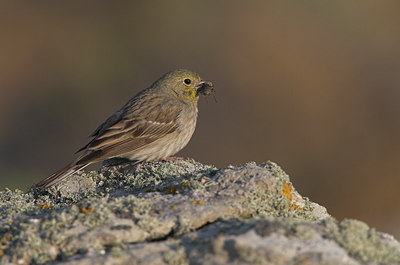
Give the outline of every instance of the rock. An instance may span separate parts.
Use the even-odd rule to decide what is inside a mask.
[[[131,163],[108,163],[97,172],[79,173],[55,186],[43,191],[32,189],[27,192],[5,190],[0,192],[0,264],[41,264],[45,263],[60,264],[265,264],[390,264],[400,263],[400,243],[389,235],[377,232],[360,221],[352,220],[337,221],[327,213],[325,208],[301,196],[294,188],[288,176],[275,164],[271,162],[258,165],[249,163],[242,166],[219,169],[189,160],[170,162],[150,162],[135,165]]]

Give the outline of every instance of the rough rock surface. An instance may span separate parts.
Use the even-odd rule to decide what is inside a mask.
[[[189,160],[172,162],[152,162],[136,165],[128,163],[113,165],[116,161],[110,161],[99,172],[79,173],[55,186],[43,191],[32,189],[28,192],[4,190],[0,192],[0,264],[220,264],[400,264],[400,243],[391,236],[374,230],[362,222],[354,220],[337,221],[327,213],[324,207],[310,201],[296,192],[288,177],[276,164],[269,162],[258,165],[252,162],[242,166],[219,169]]]

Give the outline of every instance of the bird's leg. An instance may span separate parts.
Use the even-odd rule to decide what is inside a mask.
[[[172,157],[167,157],[160,160],[160,161],[167,162],[180,161],[186,159],[182,157],[178,157],[170,156]]]

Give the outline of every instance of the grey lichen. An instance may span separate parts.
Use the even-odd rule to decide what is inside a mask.
[[[296,262],[310,260],[323,264],[338,260],[347,260],[349,264],[362,264],[356,262],[372,262],[389,263],[400,262],[400,250],[379,233],[358,221],[347,221],[337,222],[327,214],[326,209],[301,196],[294,188],[287,174],[276,163],[268,162],[260,165],[249,163],[242,166],[219,169],[190,160],[170,162],[155,162],[138,164],[126,163],[103,166],[98,172],[79,173],[53,187],[43,191],[31,189],[27,192],[5,190],[0,192],[0,264],[18,263],[23,264],[33,263],[38,264],[59,260],[71,264],[83,262],[88,264],[114,262],[117,257],[121,264],[132,259],[146,263],[153,259],[162,264],[178,264],[199,263],[207,257],[217,264],[232,261],[256,264],[271,262],[271,257]],[[291,250],[287,252],[275,250],[277,246]],[[322,246],[313,252],[310,246]],[[276,253],[271,256],[264,253]]]
[[[385,238],[373,229],[368,227],[368,225],[360,221],[347,219],[339,222],[332,218],[323,221],[325,234],[334,240],[346,249],[349,254],[358,258],[364,261],[370,261],[382,264],[389,263],[400,263],[400,251],[388,243]]]
[[[133,192],[165,192],[169,191],[170,187],[175,185],[180,189],[188,188],[192,187],[196,188],[203,187],[201,183],[201,178],[209,175],[217,170],[215,167],[204,165],[189,159],[185,161],[177,161],[173,163],[159,162],[133,164],[127,163],[109,167],[103,167],[98,173],[91,176],[96,183],[103,183],[105,190],[109,192],[115,190],[124,190],[130,193]],[[182,185],[186,181],[190,181],[189,185]]]
[[[321,217],[314,214],[314,208],[308,198],[302,197],[298,194],[291,183],[288,175],[276,164],[272,162],[268,162],[260,165],[262,167],[266,168],[275,178],[275,182],[269,189],[258,188],[256,197],[249,201],[249,206],[254,208],[256,215],[263,214],[271,215],[276,217],[295,218],[299,218],[317,222]]]

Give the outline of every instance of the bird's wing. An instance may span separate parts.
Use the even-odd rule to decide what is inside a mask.
[[[173,102],[160,98],[148,104],[148,107],[143,106],[135,106],[133,100],[127,108],[128,104],[122,109],[118,120],[111,117],[101,126],[96,131],[93,139],[87,145],[80,149],[80,151],[86,150],[86,152],[78,159],[80,163],[96,160],[98,161],[121,154],[127,153],[138,149],[176,130],[177,126],[177,119],[180,114],[182,107]],[[111,119],[112,122],[106,123]]]
[[[146,89],[141,92],[134,97],[125,104],[121,109],[116,112],[111,116],[104,122],[94,130],[90,137],[96,137],[101,135],[112,126],[127,118],[132,117],[143,117],[148,119],[152,121],[167,122],[175,118],[173,113],[169,112],[169,108],[173,109],[176,104],[175,102],[165,98],[165,96],[161,95],[154,95],[151,89]],[[85,147],[80,150],[76,151],[78,152],[82,151]]]

